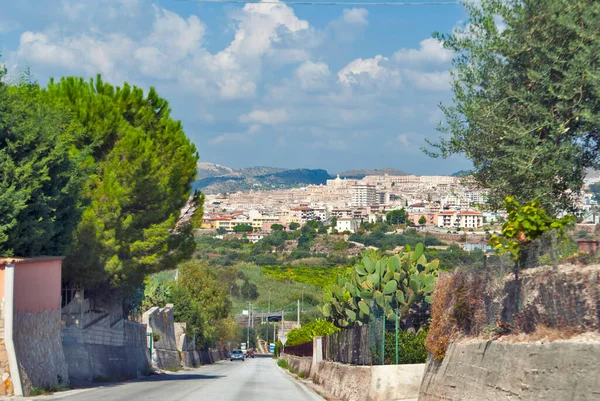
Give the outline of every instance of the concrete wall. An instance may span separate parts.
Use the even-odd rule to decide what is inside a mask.
[[[451,343],[443,362],[428,361],[420,392],[419,401],[496,401],[500,400],[589,401],[600,399],[600,342],[557,341],[549,343],[510,343],[489,341],[485,342]]]
[[[322,361],[315,364],[312,357],[299,357],[283,354],[281,358],[286,360],[296,370],[306,372],[312,379],[314,383],[325,386],[327,391],[334,396],[349,401],[371,401],[404,400],[417,398],[421,381],[425,370],[425,364],[368,366],[355,366],[326,361]]]
[[[143,314],[143,322],[147,324],[148,332],[152,334],[153,338],[159,338],[153,342],[152,365],[160,369],[169,370],[175,370],[181,368],[181,363],[180,354],[177,347],[177,343],[175,331],[173,308],[173,304],[168,304],[163,308],[153,307]]]
[[[304,371],[305,376],[308,377],[311,375],[311,369],[313,358],[311,357],[298,357],[286,354],[282,354],[280,358],[287,361],[289,366],[299,373]]]
[[[74,326],[63,328],[63,347],[71,379],[87,381],[98,380],[114,380],[138,377],[150,371],[149,355],[147,345],[146,325],[126,320],[121,320],[111,326],[111,316],[105,316],[104,318],[85,328]]]

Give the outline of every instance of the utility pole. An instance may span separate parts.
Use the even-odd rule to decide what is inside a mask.
[[[282,326],[282,332],[281,330],[280,336],[283,336],[285,334],[284,327],[284,312],[282,309],[282,319],[282,323],[281,328]]]
[[[250,312],[251,303],[249,302],[248,316],[247,331],[247,338],[246,349],[249,349],[249,340],[250,322],[250,318],[251,310]]]

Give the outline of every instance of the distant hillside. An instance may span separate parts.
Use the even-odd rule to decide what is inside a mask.
[[[312,184],[325,184],[328,178],[332,178],[326,170],[318,169],[297,169],[289,170],[281,168],[261,167],[256,167],[233,169],[227,167],[206,163],[208,166],[203,168],[198,180],[193,183],[193,187],[207,193],[232,192],[248,190],[252,189],[257,190],[280,189],[297,187]],[[223,174],[217,174],[221,171],[226,172]]]
[[[468,170],[460,170],[452,174],[451,175],[451,176],[456,177],[460,177],[467,176],[472,174],[472,171]]]
[[[197,162],[197,180],[213,177],[222,177],[226,176],[233,177],[251,177],[285,171],[286,169],[281,168],[265,167],[260,166],[256,167],[240,168],[232,168],[208,162]]]
[[[360,179],[369,175],[382,176],[386,174],[392,176],[397,176],[410,175],[406,172],[398,169],[392,168],[384,168],[380,169],[361,169],[344,171],[339,173],[340,178],[345,178]]]

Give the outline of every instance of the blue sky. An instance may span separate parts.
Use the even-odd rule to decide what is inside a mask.
[[[451,102],[449,71],[452,55],[430,36],[434,31],[449,32],[466,16],[462,6],[290,6],[283,4],[215,4],[176,0],[22,0],[4,4],[0,13],[0,50],[3,62],[12,74],[27,65],[42,85],[51,77],[70,75],[91,77],[100,72],[106,81],[116,85],[126,81],[146,89],[153,85],[170,102],[174,117],[182,120],[187,134],[196,144],[202,160],[234,167],[261,165],[294,168],[325,168],[331,173],[348,169],[394,167],[418,174],[447,174],[470,167],[470,162],[460,157],[443,160],[431,159],[420,150],[426,138],[439,137],[435,127],[442,117],[436,105]]]

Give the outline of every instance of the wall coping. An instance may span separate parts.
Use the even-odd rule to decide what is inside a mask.
[[[42,262],[55,261],[61,261],[66,258],[63,256],[38,256],[36,257],[20,257],[0,258],[0,266],[11,264],[32,263]]]

